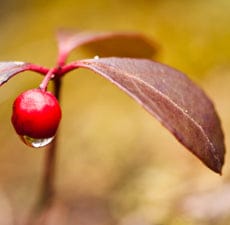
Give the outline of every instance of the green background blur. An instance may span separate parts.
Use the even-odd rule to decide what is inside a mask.
[[[55,224],[64,224],[64,214],[69,218],[69,224],[77,224],[71,221],[77,221],[81,224],[119,224],[123,225],[136,224],[165,224],[170,225],[229,224],[230,216],[230,170],[228,153],[222,176],[215,175],[175,140],[171,134],[129,97],[107,81],[91,72],[81,70],[72,72],[65,77],[62,92],[62,101],[63,116],[60,128],[56,180],[58,205],[53,213],[53,218],[59,218]],[[159,44],[161,49],[157,57],[158,60],[181,70],[202,87],[213,100],[222,121],[226,141],[227,151],[230,147],[230,15],[230,0],[196,0],[192,1],[182,0],[119,0],[75,1],[71,0],[29,1],[4,0],[0,4],[0,61],[12,60],[32,62],[47,66],[54,66],[57,52],[55,34],[58,28],[74,28],[82,30],[115,31],[136,31],[144,34]],[[12,102],[18,94],[25,90],[38,86],[43,77],[34,73],[27,72],[15,77],[0,88],[0,225],[12,224],[21,220],[36,202],[40,189],[45,149],[33,150],[23,144],[14,132],[10,122]],[[80,48],[79,51],[71,54],[71,59],[86,58],[90,56]]]

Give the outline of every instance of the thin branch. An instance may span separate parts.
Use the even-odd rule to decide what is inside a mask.
[[[54,199],[55,193],[55,181],[54,183],[55,178],[56,160],[57,145],[58,139],[58,134],[56,134],[54,141],[50,144],[48,149],[46,150],[45,161],[44,173],[43,177],[41,195],[39,202],[39,206],[40,210],[42,210],[51,204],[53,199]],[[59,77],[57,77],[53,80],[54,84],[54,94],[59,101],[60,99],[61,81]]]

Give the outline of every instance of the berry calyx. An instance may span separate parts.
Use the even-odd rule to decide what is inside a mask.
[[[55,134],[61,119],[61,109],[58,101],[52,93],[39,89],[32,89],[27,91],[26,91],[19,95],[15,100],[13,106],[13,113],[11,119],[11,121],[18,135],[28,137],[32,139],[45,139],[53,137]]]

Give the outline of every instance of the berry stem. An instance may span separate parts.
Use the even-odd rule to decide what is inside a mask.
[[[52,68],[52,70],[51,68],[45,76],[39,87],[41,90],[46,91],[49,81],[55,76],[54,73],[56,70],[56,68]]]

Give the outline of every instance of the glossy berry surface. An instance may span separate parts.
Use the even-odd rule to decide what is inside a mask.
[[[13,112],[11,120],[14,127],[18,135],[22,136],[26,136],[37,139],[49,138],[54,136],[58,127],[61,117],[61,109],[59,104],[56,98],[51,92],[47,92],[40,89],[34,89],[21,93],[15,100],[13,106]]]

